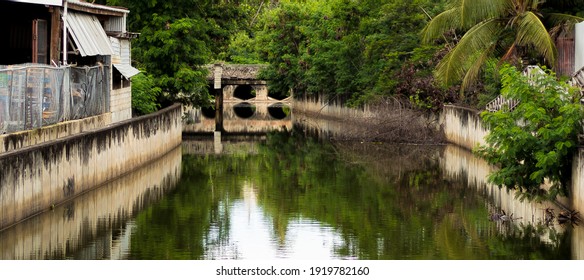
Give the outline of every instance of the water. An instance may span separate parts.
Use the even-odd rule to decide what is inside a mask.
[[[221,154],[215,154],[214,139],[185,139],[183,146],[138,171],[47,212],[0,232],[0,259],[329,259],[393,259],[404,260],[427,259],[583,259],[582,228],[556,224],[544,225],[542,213],[548,205],[515,200],[512,195],[486,185],[484,179],[490,167],[464,150],[451,146],[417,146],[359,143],[330,143],[299,131],[269,134],[265,137],[233,140],[223,139]],[[519,219],[512,222],[490,221],[489,213],[500,212],[502,207]]]

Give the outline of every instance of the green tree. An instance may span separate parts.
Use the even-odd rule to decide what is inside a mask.
[[[141,73],[132,78],[132,97],[131,101],[134,112],[141,115],[152,113],[156,111],[160,106],[157,102],[158,97],[161,93],[161,89],[155,86],[153,77],[145,74]]]
[[[291,91],[299,97],[306,95],[319,95],[340,100],[352,105],[361,105],[376,95],[390,95],[395,93],[396,85],[400,82],[396,77],[405,62],[417,52],[413,51],[420,46],[419,30],[425,25],[427,17],[423,11],[435,12],[443,6],[441,1],[418,0],[412,1],[390,0],[367,0],[293,1],[282,1],[274,8],[263,13],[259,20],[254,39],[258,47],[259,57],[270,64],[264,74],[271,82],[271,91],[287,93]]]
[[[557,1],[529,0],[478,0],[472,1],[452,0],[449,8],[432,19],[423,30],[423,40],[428,42],[441,38],[447,32],[453,33],[464,31],[464,35],[458,40],[458,36],[452,35],[456,43],[438,65],[435,74],[438,81],[445,85],[451,85],[462,81],[462,89],[467,88],[476,81],[482,67],[488,59],[493,57],[516,64],[526,57],[535,58],[539,61],[551,66],[555,64],[557,52],[553,38],[546,28],[556,29],[565,24],[582,20],[582,18],[560,13],[552,13],[553,8],[559,7]],[[571,1],[561,1],[565,6],[560,7],[566,10],[568,6],[581,5],[582,1],[575,0]],[[545,15],[541,13],[551,11]],[[543,23],[548,23],[547,28]]]
[[[123,6],[130,9],[128,22],[129,30],[140,33],[139,38],[133,41],[133,58],[140,69],[149,73],[154,80],[154,85],[162,90],[158,100],[163,106],[176,101],[204,107],[212,99],[208,91],[207,72],[203,66],[218,59],[222,59],[228,46],[230,38],[238,29],[246,23],[251,9],[244,9],[238,1],[208,0],[108,0],[108,4]]]
[[[582,130],[581,121],[584,117],[584,112],[580,103],[580,94],[578,90],[570,87],[564,82],[557,81],[553,73],[537,73],[531,78],[526,77],[510,65],[505,65],[500,71],[502,78],[502,95],[506,98],[520,101],[518,106],[510,111],[505,108],[496,112],[485,112],[481,115],[490,132],[485,139],[487,144],[479,147],[474,151],[490,163],[500,168],[489,176],[489,180],[496,185],[518,190],[522,198],[536,199],[545,198],[553,199],[558,195],[567,195],[574,153],[577,151],[578,137]],[[540,188],[547,178],[552,186],[547,190]]]

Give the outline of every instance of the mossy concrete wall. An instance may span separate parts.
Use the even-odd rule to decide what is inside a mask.
[[[182,108],[179,104],[152,114],[124,121],[102,128],[14,150],[0,154],[0,230],[24,219],[49,209],[95,187],[114,179],[143,165],[161,156],[181,144],[182,123],[181,125]]]
[[[72,120],[31,130],[16,132],[8,134],[0,135],[0,154],[6,152],[15,150],[46,142],[73,135],[86,131],[92,130],[104,127],[112,123],[112,118],[111,113],[106,113],[101,115],[86,118],[78,120]]]
[[[486,143],[484,139],[488,133],[488,129],[484,126],[480,116],[480,112],[472,109],[451,105],[444,105],[440,118],[444,133],[449,142],[471,150],[478,145],[482,145]]]
[[[180,146],[159,158],[92,191],[88,192],[77,198],[57,206],[52,210],[33,217],[4,230],[0,235],[0,260],[40,260],[48,258],[55,259],[65,259],[73,256],[77,259],[120,259],[127,255],[133,229],[130,221],[141,211],[153,203],[161,200],[163,196],[174,188],[181,174],[182,150]]]
[[[584,210],[584,148],[580,147],[574,159],[572,166],[572,186],[570,195],[572,198],[572,205],[573,209],[578,209],[582,214]],[[583,244],[584,242],[584,236],[583,238]]]
[[[470,150],[479,145],[485,144],[485,136],[490,132],[483,124],[478,111],[466,108],[449,105],[443,107],[443,111],[441,117],[441,121],[446,137],[449,142]],[[570,194],[568,199],[560,198],[558,202],[568,207],[582,212],[584,208],[584,148],[580,147],[574,158],[572,170],[572,177],[571,181]]]

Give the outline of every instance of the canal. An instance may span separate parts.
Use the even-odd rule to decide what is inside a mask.
[[[507,259],[584,259],[583,228],[573,225],[544,222],[546,205],[517,200],[509,193],[484,183],[490,167],[466,150],[451,145],[401,145],[353,142],[331,142],[325,133],[311,133],[306,129],[296,127],[290,131],[274,132],[263,136],[223,137],[218,153],[216,140],[204,137],[184,137],[182,146],[132,173],[0,232],[0,259],[229,259],[366,259],[414,260]],[[492,213],[502,213],[503,209],[514,216],[514,221],[490,220]]]

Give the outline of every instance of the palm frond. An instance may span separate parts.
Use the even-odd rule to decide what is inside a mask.
[[[469,28],[474,25],[485,20],[495,18],[500,18],[506,14],[509,10],[513,8],[511,1],[507,0],[460,0],[461,14],[460,16],[461,26],[465,28]]]
[[[460,16],[459,18],[460,8],[458,7],[454,7],[443,12],[434,17],[425,27],[422,31],[422,40],[427,43],[438,38],[448,31],[455,29],[460,28]]]
[[[530,8],[531,11],[539,10],[540,5],[547,1],[544,0],[529,0]]]
[[[482,68],[486,65],[487,60],[491,57],[494,51],[496,44],[494,43],[482,50],[474,56],[473,62],[468,69],[465,76],[462,82],[461,89],[461,94],[472,85],[477,81]]]
[[[520,46],[532,46],[539,54],[543,55],[550,65],[554,65],[557,55],[557,51],[554,42],[543,23],[541,21],[533,12],[527,12],[519,19],[517,27],[516,44]]]
[[[437,80],[444,85],[450,85],[461,80],[470,66],[469,62],[472,57],[486,49],[491,49],[498,37],[499,27],[498,20],[492,19],[480,23],[472,27],[461,39],[458,43],[441,61],[437,66],[435,74]]]
[[[422,31],[424,42],[429,42],[441,36],[446,32],[455,29],[468,29],[477,24],[485,20],[496,18],[501,18],[513,8],[511,1],[507,0],[455,0],[451,2],[450,8],[433,18]]]

